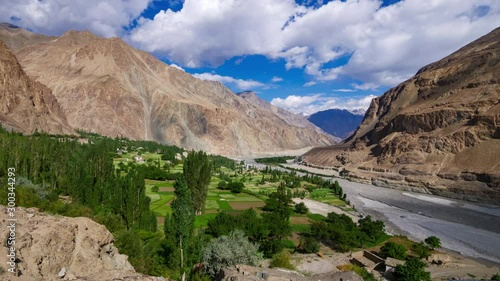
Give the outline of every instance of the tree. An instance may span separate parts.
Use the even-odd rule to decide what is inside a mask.
[[[225,190],[227,186],[227,182],[223,180],[219,182],[217,186],[218,189]]]
[[[204,248],[202,256],[202,260],[205,272],[210,276],[215,277],[219,273],[222,268],[239,264],[245,264],[253,266],[257,266],[259,261],[262,259],[262,254],[258,252],[258,245],[251,243],[245,235],[243,231],[239,230],[235,230],[226,236],[221,236],[215,239]]]
[[[423,262],[416,258],[412,258],[406,262],[402,265],[398,265],[395,270],[395,275],[397,280],[406,281],[431,281],[430,273],[424,270],[426,266]]]
[[[203,210],[208,191],[208,186],[210,182],[211,178],[212,166],[206,153],[202,151],[196,152],[192,151],[188,153],[183,166],[183,171],[185,179],[186,179],[187,185],[190,190],[193,204],[196,214],[201,214],[202,210]]]
[[[405,246],[392,242],[388,242],[382,246],[380,250],[380,252],[381,256],[385,258],[389,257],[401,260],[404,260],[406,257],[406,250],[407,250]]]
[[[227,184],[227,188],[231,190],[232,193],[241,193],[244,187],[244,186],[243,182],[239,181],[232,181]]]
[[[493,281],[500,281],[500,274],[498,273],[494,275],[491,277],[491,280]]]
[[[193,206],[191,200],[191,193],[182,177],[175,181],[174,186],[175,191],[174,192],[175,198],[171,205],[172,209],[172,219],[173,231],[177,241],[180,253],[180,268],[183,270],[186,250],[189,245],[189,239],[193,236],[194,228],[194,222],[195,216]],[[183,274],[183,280],[185,275]]]
[[[374,242],[378,239],[385,233],[384,231],[385,225],[382,221],[378,220],[372,220],[371,216],[368,216],[364,218],[359,220],[359,229],[360,231],[365,233],[368,238],[373,242]]]
[[[433,249],[441,247],[441,243],[440,239],[435,236],[430,236],[424,240],[427,245],[428,245]]]
[[[294,210],[296,213],[303,214],[307,214],[307,213],[309,210],[307,206],[302,202],[301,202],[297,204],[296,204],[294,208]]]

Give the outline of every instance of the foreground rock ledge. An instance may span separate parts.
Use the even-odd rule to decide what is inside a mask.
[[[361,277],[354,272],[350,271],[344,272],[333,272],[310,276],[305,276],[295,271],[277,268],[261,268],[243,265],[235,265],[237,266],[225,268],[222,273],[217,279],[219,281],[260,281],[264,280],[269,281],[320,281],[318,280],[327,281],[364,281]]]
[[[20,281],[25,280],[84,280],[88,281],[125,280],[135,280],[148,281],[163,280],[163,278],[146,276],[135,272],[126,255],[120,255],[114,244],[114,237],[105,227],[87,218],[71,218],[44,214],[35,209],[16,208],[15,216],[17,220],[15,229],[16,235],[15,241],[18,277],[7,271],[7,256],[8,250],[4,242],[1,247],[0,264],[6,271],[0,276],[0,280]],[[9,224],[9,215],[5,206],[0,206],[0,237],[7,238],[10,230],[5,226]]]

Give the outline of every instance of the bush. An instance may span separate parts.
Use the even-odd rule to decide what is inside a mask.
[[[309,237],[301,237],[299,247],[298,245],[298,249],[302,252],[307,253],[315,253],[319,252],[320,248],[319,242],[315,238],[311,237],[307,236]]]
[[[309,210],[307,206],[302,202],[301,202],[297,204],[296,203],[294,210],[296,213],[303,214],[307,214]]]
[[[243,182],[237,181],[233,181],[235,182],[231,182],[227,185],[228,189],[230,189],[232,193],[241,193],[244,187],[244,186]]]
[[[380,250],[380,252],[381,256],[385,258],[389,257],[401,260],[404,260],[406,257],[406,250],[407,250],[405,246],[392,242],[388,242],[382,246]]]
[[[395,270],[395,276],[397,280],[412,281],[431,281],[430,273],[425,271],[425,263],[415,258],[409,260],[403,265],[398,265]]]
[[[431,249],[423,243],[417,243],[419,244],[414,244],[412,247],[412,252],[416,254],[419,258],[427,258],[431,255],[430,250],[431,252]]]
[[[227,182],[223,180],[224,181],[220,181],[217,186],[218,189],[225,190],[227,187]]]
[[[217,275],[223,267],[236,265],[237,264],[245,264],[253,266],[256,266],[262,258],[262,254],[258,252],[258,245],[251,243],[245,235],[243,231],[239,230],[235,230],[227,236],[221,236],[217,238],[210,243],[203,249],[202,258],[205,273],[213,277]]]
[[[500,281],[500,274],[498,273],[494,275],[491,277],[491,280],[493,281]]]
[[[291,256],[288,250],[283,250],[278,253],[274,255],[273,256],[269,266],[272,268],[277,267],[282,268],[289,269],[293,270],[294,268],[290,261],[291,260]]]
[[[151,189],[152,192],[158,192],[159,191],[159,187],[156,185],[154,185]]]
[[[424,240],[426,244],[430,246],[432,250],[433,249],[442,247],[441,246],[441,242],[440,239],[435,236],[430,236]]]

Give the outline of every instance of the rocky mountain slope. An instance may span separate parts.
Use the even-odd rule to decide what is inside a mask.
[[[16,49],[15,53],[27,73],[38,81],[48,86],[57,98],[71,126],[111,136],[125,136],[130,138],[154,140],[191,149],[204,150],[208,152],[232,156],[241,155],[256,155],[267,152],[302,148],[312,146],[333,144],[330,136],[310,128],[291,125],[265,109],[257,107],[235,94],[218,82],[200,80],[176,68],[169,66],[144,52],[134,49],[118,38],[104,39],[86,31],[80,32],[70,31],[56,39],[36,44],[27,44],[25,48]]]
[[[424,67],[413,77],[390,90],[380,97],[373,100],[362,123],[353,136],[337,146],[314,149],[304,155],[305,162],[314,165],[348,170],[351,176],[380,185],[401,188],[406,188],[443,195],[483,201],[500,202],[500,27],[441,60]]]
[[[103,226],[87,218],[72,218],[46,215],[34,209],[16,208],[15,243],[17,266],[18,271],[17,275],[7,271],[9,257],[5,254],[0,255],[0,262],[6,271],[0,276],[1,280],[23,281],[34,280],[85,280],[89,281],[124,280],[150,281],[159,280],[155,277],[146,276],[136,273],[128,261],[128,256],[119,254],[114,244],[114,239],[111,233]],[[0,205],[0,222],[5,226],[10,225],[7,207]],[[10,231],[9,227],[1,227],[0,232],[1,237],[9,237]],[[10,252],[3,242],[1,247],[4,254]]]
[[[266,101],[258,97],[256,93],[249,91],[241,92],[236,94],[253,105],[257,107],[268,111],[272,113],[284,121],[291,126],[306,128],[310,128],[315,131],[319,134],[329,133],[323,130],[311,122],[304,116],[300,114],[295,114],[284,109],[277,107]],[[336,142],[340,142],[341,139],[332,134],[330,134]]]
[[[361,123],[363,119],[363,115],[351,113],[351,112],[347,110],[335,109],[330,109],[318,112],[311,115],[307,119],[312,123],[324,130],[326,132],[339,138],[344,139],[350,136],[358,127]]]
[[[37,130],[55,134],[75,134],[74,130],[69,126],[65,116],[57,100],[52,94],[51,90],[41,83],[31,80],[21,67],[16,58],[5,45],[0,40],[0,122],[4,128],[18,131],[29,134]]]

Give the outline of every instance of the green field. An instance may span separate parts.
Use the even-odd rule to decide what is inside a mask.
[[[219,211],[231,211],[238,212],[250,208],[260,209],[265,204],[266,196],[276,191],[279,183],[275,182],[262,181],[262,173],[255,171],[243,171],[243,173],[238,173],[225,167],[221,167],[220,171],[230,176],[231,180],[236,181],[241,181],[244,183],[246,192],[235,194],[228,190],[221,190],[217,188],[218,183],[223,180],[217,174],[212,177],[210,183],[204,210],[201,215],[196,216],[195,223],[196,227],[205,227],[210,219],[216,216]],[[172,212],[170,205],[174,198],[173,181],[162,181],[145,179],[146,195],[151,198],[150,209],[160,217],[158,229],[162,229],[163,217]],[[328,189],[317,189],[306,196],[318,201],[345,208],[348,208],[345,203],[336,196]],[[291,219],[292,227],[295,232],[308,232],[310,221],[325,219],[322,215],[308,214],[307,216],[294,214],[294,218]],[[145,163],[152,160],[156,161],[160,160],[162,166],[166,161],[161,160],[161,155],[153,153],[142,153]],[[128,153],[114,159],[115,167],[121,162],[127,163],[133,160],[134,153]],[[183,169],[182,164],[170,167],[170,172],[177,173],[182,173]],[[306,191],[303,185],[316,186],[303,181],[300,188],[294,189],[300,191]],[[152,189],[154,186],[158,187],[158,191],[153,193]]]

